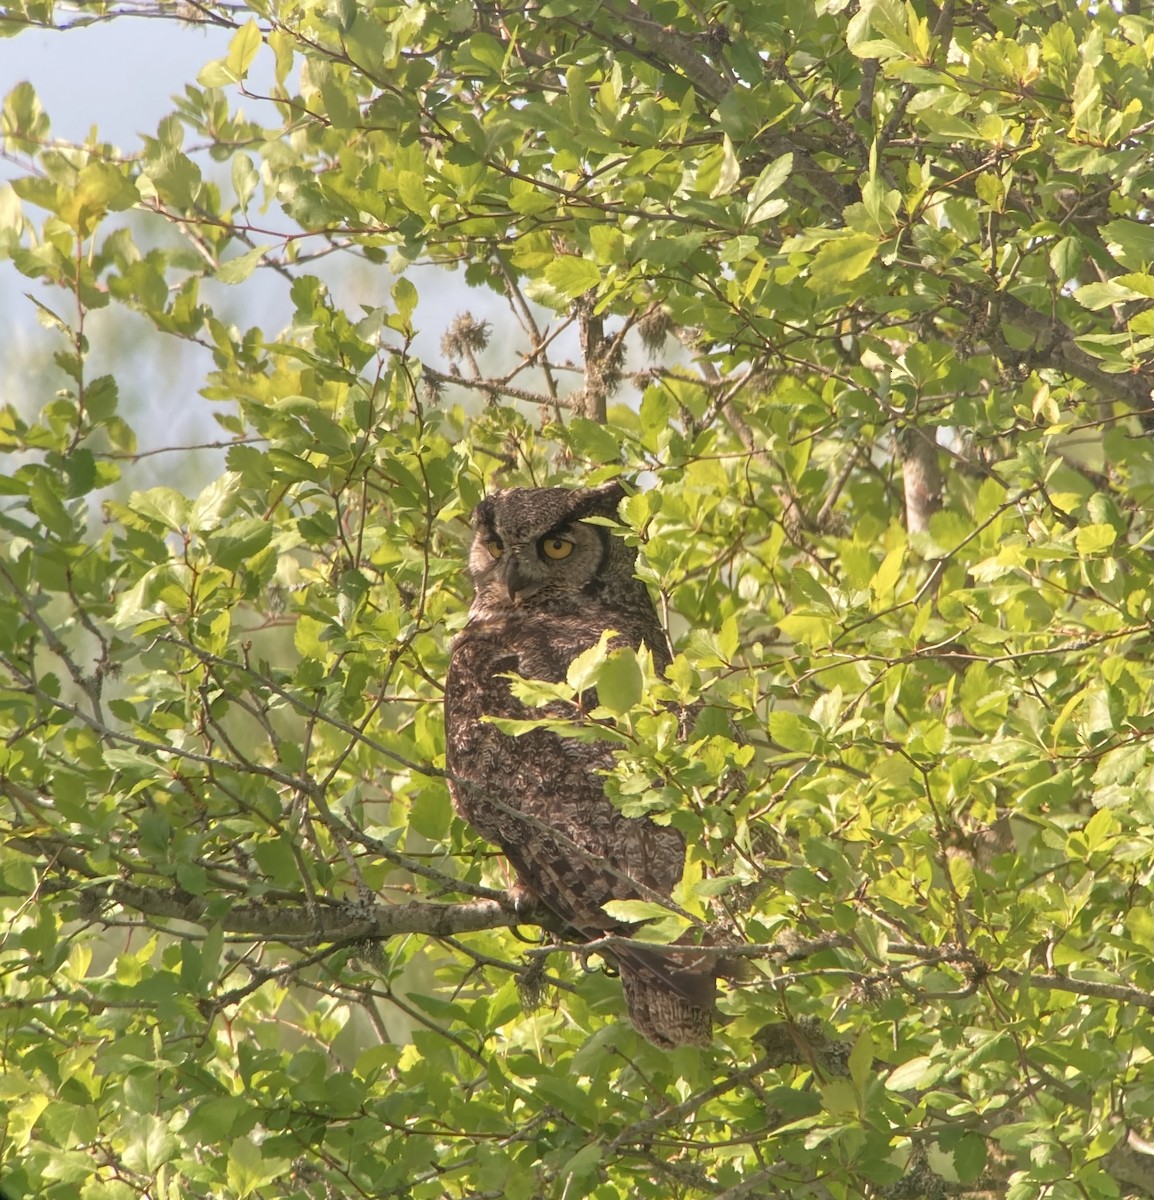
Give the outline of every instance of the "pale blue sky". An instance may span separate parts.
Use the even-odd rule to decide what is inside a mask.
[[[51,123],[51,136],[67,141],[85,141],[95,124],[100,138],[131,154],[139,148],[141,134],[154,134],[159,120],[173,110],[172,100],[206,63],[227,53],[230,31],[159,20],[122,18],[64,32],[29,30],[0,41],[0,96],[25,79],[31,82]],[[91,346],[90,375],[112,370],[120,382],[124,407],[133,411],[141,448],[219,439],[225,436],[211,419],[211,407],[197,394],[211,365],[208,353],[157,334],[147,322],[117,305],[94,313],[86,327]],[[28,416],[65,381],[44,360],[60,344],[59,335],[41,328],[27,293],[67,315],[67,297],[17,273],[10,262],[0,260],[0,319],[6,332],[0,355],[0,398]],[[436,359],[441,333],[458,309],[469,306],[483,316],[499,311],[500,299],[465,290],[460,276],[420,270],[413,275],[423,294],[417,320],[424,325],[417,351]],[[238,288],[209,284],[202,290],[240,326],[259,325],[269,337],[277,335],[292,314],[283,281],[258,272]],[[358,305],[386,303],[391,279],[384,270],[334,257],[317,266],[340,304],[355,312]],[[271,55],[262,50],[252,70],[258,91],[262,72],[271,68]],[[260,121],[259,105],[236,95],[230,101]],[[0,159],[0,181],[20,173],[20,166]],[[202,470],[207,479],[219,468],[219,455],[206,455]],[[29,218],[38,223],[42,212],[28,205]],[[156,459],[157,472],[163,472],[164,455]],[[269,215],[273,226],[290,224]]]
[[[101,136],[129,154],[139,146],[139,133],[155,131],[159,119],[172,108],[171,98],[208,60],[223,55],[229,38],[225,31],[203,30],[159,20],[121,19],[66,31],[28,30],[0,40],[0,94],[6,96],[17,83],[30,81],[51,121],[51,136],[68,141],[85,141],[95,124]],[[216,439],[220,433],[197,392],[208,364],[197,351],[159,338],[142,319],[119,310],[113,323],[104,309],[86,326],[91,347],[90,375],[114,371],[121,386],[122,406],[137,429],[142,450],[169,440],[188,443]],[[12,403],[27,418],[65,381],[46,360],[61,344],[60,334],[42,328],[29,295],[63,314],[68,311],[61,293],[20,275],[8,261],[0,260],[0,316],[6,332],[4,352],[0,356],[0,403]],[[167,455],[162,455],[145,467],[143,484],[165,475]],[[208,457],[194,468],[195,483],[211,477],[220,463]],[[22,173],[20,165],[0,159],[0,181]],[[38,223],[43,213],[29,206],[29,218]],[[126,367],[125,343],[133,348],[130,367]]]
[[[137,144],[139,132],[154,133],[158,119],[171,109],[170,97],[183,89],[205,63],[226,53],[229,31],[178,24],[174,21],[122,18],[65,32],[26,30],[13,37],[0,39],[0,94],[6,95],[18,81],[31,81],[52,121],[52,134],[68,141],[84,141],[95,122],[102,137],[128,151]],[[4,177],[11,177],[11,166],[3,165]]]
[[[51,122],[51,135],[66,141],[85,141],[95,124],[100,138],[131,154],[139,149],[141,133],[154,134],[159,120],[173,110],[172,100],[207,62],[226,54],[231,31],[167,20],[120,17],[115,20],[62,32],[27,30],[11,38],[0,38],[0,97],[23,79],[32,83]],[[115,373],[121,386],[122,408],[137,430],[141,449],[226,438],[211,417],[211,406],[197,394],[212,366],[208,352],[157,334],[145,320],[115,304],[92,315],[86,327],[91,346],[88,374]],[[45,361],[61,337],[40,327],[29,293],[67,315],[67,297],[17,273],[10,262],[0,260],[0,318],[6,333],[0,352],[0,403],[12,403],[28,417],[66,381]],[[455,314],[466,309],[495,327],[492,354],[509,366],[513,349],[526,348],[501,296],[465,287],[462,274],[417,267],[408,272],[420,291],[415,352],[443,370],[439,341]],[[237,288],[207,282],[201,293],[221,308],[221,315],[243,328],[255,325],[274,338],[292,316],[283,280],[259,271]],[[356,315],[360,306],[387,303],[391,279],[386,270],[336,255],[311,268],[323,278],[344,310]],[[272,67],[272,54],[263,48],[252,68],[251,86],[259,92]],[[259,103],[234,94],[229,101],[255,119],[276,123],[275,113],[261,114]],[[220,469],[220,455],[208,453],[194,472],[206,482]],[[160,455],[145,468],[162,481],[169,455]],[[562,355],[579,356],[575,336],[554,347]],[[14,176],[20,168],[0,158],[0,181]],[[273,227],[289,223],[273,212],[266,218]],[[39,223],[43,213],[28,205],[29,218]],[[542,324],[552,324],[557,318],[541,313]]]

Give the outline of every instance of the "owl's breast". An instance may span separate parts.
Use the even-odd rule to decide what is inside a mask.
[[[497,811],[527,813],[552,807],[589,790],[600,796],[602,785],[597,771],[611,764],[611,753],[607,745],[577,741],[540,728],[513,737],[488,718],[523,720],[573,716],[567,706],[530,707],[514,696],[509,675],[555,683],[563,679],[572,657],[586,647],[576,639],[559,649],[556,624],[550,630],[527,621],[512,629],[511,622],[489,619],[470,623],[454,643],[445,693],[446,733],[446,764],[451,789],[459,814],[487,837],[502,844],[525,834],[525,830],[500,828]],[[581,640],[594,645],[597,638],[587,635]],[[493,810],[492,800],[499,801],[500,810]]]

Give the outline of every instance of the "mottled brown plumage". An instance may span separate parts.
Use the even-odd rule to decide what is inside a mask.
[[[482,836],[502,848],[522,884],[584,938],[630,932],[633,927],[611,920],[601,907],[608,900],[668,897],[684,871],[685,845],[679,832],[642,818],[625,818],[605,796],[600,772],[613,766],[612,750],[606,742],[586,742],[538,729],[514,738],[503,733],[483,717],[538,718],[552,714],[525,706],[512,695],[507,674],[555,682],[563,680],[570,662],[611,628],[623,644],[648,647],[659,670],[670,662],[666,640],[646,588],[634,575],[635,551],[603,527],[583,522],[589,516],[614,517],[623,492],[616,483],[589,489],[506,489],[487,498],[476,509],[469,569],[476,591],[468,624],[455,641],[446,689],[447,768],[457,812]],[[634,1026],[659,1046],[709,1042],[715,981],[710,964],[691,951],[622,951],[615,954]]]

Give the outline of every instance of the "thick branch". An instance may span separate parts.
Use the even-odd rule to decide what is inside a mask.
[[[715,103],[719,103],[731,91],[731,84],[710,64],[701,55],[685,37],[674,29],[648,16],[638,4],[630,2],[622,6],[607,9],[629,28],[639,44],[666,63],[677,68],[698,92],[706,96]]]
[[[1034,340],[1037,348],[1031,356],[1032,365],[1055,367],[1095,387],[1102,395],[1125,404],[1140,417],[1150,418],[1154,383],[1148,371],[1137,373],[1113,373],[1104,371],[1097,360],[1077,346],[1074,332],[1061,321],[1031,307],[1011,294],[1001,294],[997,299],[1002,318],[1027,331]],[[978,289],[968,289],[972,309],[977,309],[989,302],[990,297]]]
[[[911,425],[904,430],[900,441],[907,528],[911,534],[928,531],[931,516],[941,507],[942,478],[937,445],[932,427]]]
[[[607,418],[607,398],[610,388],[606,341],[603,317],[596,312],[593,295],[580,298],[574,308],[577,313],[584,370],[584,386],[578,397],[582,414],[591,421],[604,425]]]
[[[1124,1004],[1132,1004],[1154,1013],[1154,993],[1126,985],[1076,979],[1058,974],[1018,972],[1008,968],[1000,968],[992,973],[995,977],[1020,988],[1029,989],[1055,990],[1082,996],[1091,996],[1114,1000]]]
[[[606,6],[606,10],[628,30],[635,48],[660,64],[673,68],[692,84],[695,90],[715,105],[721,104],[735,86],[702,56],[691,39],[673,27],[662,23],[647,15],[640,5],[630,1],[620,6]],[[753,142],[765,156],[776,157],[787,152],[793,153],[796,172],[810,183],[816,198],[832,203],[839,213],[842,207],[858,197],[856,188],[846,186],[815,160],[811,151],[789,138],[763,132]]]
[[[259,939],[291,942],[299,946],[338,941],[385,939],[401,934],[416,933],[439,937],[528,924],[555,925],[549,912],[532,908],[508,895],[499,900],[478,899],[460,903],[443,903],[413,900],[402,904],[364,903],[351,900],[320,900],[314,907],[296,903],[273,902],[237,904],[219,917],[209,916],[210,901],[177,888],[167,889],[116,882],[82,886],[83,906],[99,921],[101,908],[112,903],[145,916],[199,925],[218,924],[228,933]],[[75,891],[74,882],[44,880],[42,892]]]

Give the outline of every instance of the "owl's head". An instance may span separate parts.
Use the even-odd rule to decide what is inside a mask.
[[[635,552],[604,526],[587,523],[586,517],[614,517],[625,492],[619,483],[613,482],[594,488],[513,488],[495,492],[480,503],[472,516],[474,535],[469,557],[469,569],[476,591],[473,612],[482,614],[511,609],[546,608],[576,596],[594,597],[611,581],[632,580]]]

